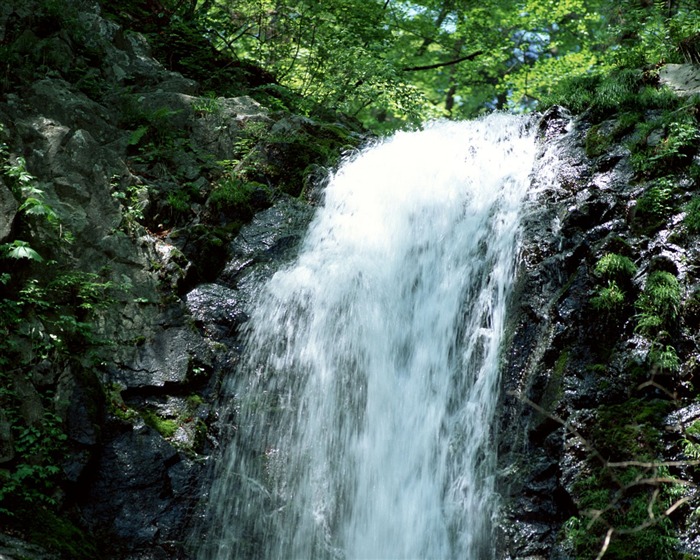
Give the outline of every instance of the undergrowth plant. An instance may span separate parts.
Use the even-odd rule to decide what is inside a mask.
[[[685,214],[683,219],[683,223],[688,233],[695,234],[700,233],[700,197],[694,196],[684,207]]]
[[[676,320],[680,311],[681,299],[681,287],[676,277],[669,272],[659,270],[649,274],[643,291],[635,303],[637,311],[636,320],[636,331],[649,339],[651,344],[647,360],[651,369],[651,378],[656,373],[671,373],[677,371],[681,365],[676,349],[670,342],[670,334],[676,330]]]
[[[95,311],[110,305],[114,285],[97,274],[73,270],[69,263],[62,263],[50,257],[61,255],[60,245],[70,243],[72,238],[61,225],[59,215],[49,203],[37,180],[27,169],[25,159],[11,155],[7,145],[0,143],[0,171],[3,183],[9,186],[18,203],[12,235],[0,247],[0,422],[11,427],[3,442],[11,447],[10,458],[0,470],[0,517],[10,517],[30,507],[57,505],[62,475],[62,462],[67,450],[67,438],[51,392],[34,388],[35,371],[40,367],[57,369],[75,359],[83,363],[98,359],[99,349],[105,344],[97,335],[92,322]],[[31,245],[20,237],[26,234],[40,240]]]
[[[597,262],[594,268],[594,274],[598,281],[599,285],[596,289],[595,294],[591,299],[591,303],[596,310],[603,311],[610,315],[614,315],[618,313],[626,306],[627,294],[631,288],[631,280],[638,268],[630,258],[616,253],[605,253]]]
[[[604,558],[630,560],[642,557],[672,559],[682,557],[677,551],[678,538],[668,512],[683,504],[686,488],[683,481],[671,472],[667,466],[656,460],[663,446],[659,424],[672,407],[672,402],[662,399],[633,398],[619,404],[599,406],[596,410],[596,420],[584,444],[589,453],[590,466],[588,475],[580,477],[572,486],[571,495],[576,505],[576,513],[562,527],[562,541],[575,558]],[[575,437],[581,437],[577,429]]]
[[[638,199],[635,209],[634,220],[636,226],[641,230],[647,233],[652,233],[664,225],[672,213],[674,206],[674,196],[676,189],[674,180],[665,176],[653,182],[643,193]]]
[[[672,329],[680,309],[681,299],[681,289],[677,278],[669,272],[659,270],[649,274],[643,291],[640,295],[635,304],[638,311],[637,318],[637,331],[648,336],[657,336]]]

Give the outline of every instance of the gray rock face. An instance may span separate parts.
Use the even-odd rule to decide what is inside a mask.
[[[172,506],[171,498],[173,491],[169,468],[181,461],[176,450],[166,442],[155,430],[143,425],[137,426],[113,438],[102,449],[98,471],[102,474],[89,491],[83,510],[95,533],[102,533],[107,529],[130,547],[139,548],[153,543],[160,532],[169,533],[173,527],[160,522]]]
[[[27,425],[38,424],[47,413],[56,413],[68,438],[66,456],[62,461],[60,505],[77,503],[73,519],[86,522],[105,558],[188,558],[184,543],[201,488],[205,459],[217,442],[215,401],[222,376],[237,365],[238,329],[247,317],[247,307],[260,281],[293,255],[312,212],[304,203],[276,195],[263,173],[256,176],[262,194],[240,215],[228,215],[224,209],[208,222],[206,201],[222,171],[213,162],[237,158],[241,139],[268,130],[275,121],[264,107],[248,96],[210,99],[197,96],[200,85],[156,62],[143,35],[127,31],[101,16],[95,2],[72,0],[65,5],[73,29],[63,29],[55,17],[50,31],[33,30],[40,7],[34,0],[0,2],[0,40],[27,62],[26,70],[0,98],[0,139],[14,156],[24,155],[32,180],[61,221],[58,230],[17,215],[20,202],[0,178],[0,243],[12,242],[21,221],[22,233],[63,271],[87,275],[110,286],[104,300],[71,311],[91,325],[90,337],[109,342],[95,359],[87,343],[67,356],[32,359],[32,367],[18,375],[14,385],[21,402],[20,420]],[[0,466],[12,466],[16,460],[14,432],[6,413],[0,410]],[[260,215],[233,241],[235,231],[257,211],[271,206],[274,198],[277,205]],[[181,217],[175,216],[170,197],[187,192]],[[21,541],[6,549],[0,539],[0,556],[25,553]],[[252,150],[257,167],[265,168],[263,145]],[[27,545],[26,558],[52,557]],[[42,63],[51,68],[38,77],[29,71]]]
[[[174,327],[158,332],[153,339],[140,348],[134,361],[125,365],[113,374],[113,379],[124,384],[127,388],[162,387],[167,383],[176,384],[184,384],[190,372],[193,356],[198,353],[198,348],[203,345],[201,338],[194,332],[184,327]]]
[[[304,237],[313,212],[311,207],[293,199],[282,199],[284,200],[268,210],[258,213],[249,225],[243,229],[231,244],[230,251],[231,258],[222,272],[221,278],[226,284],[234,285],[241,282],[247,275],[252,265],[261,265],[257,268],[265,269],[267,264],[278,267],[280,262],[289,260]]]
[[[25,542],[18,538],[0,533],[0,557],[4,560],[14,560],[18,558],[36,560],[59,560],[59,556],[48,551],[36,545]]]
[[[7,187],[1,179],[0,181],[0,243],[4,241],[9,235],[12,230],[12,227],[19,205],[12,193]]]
[[[659,78],[661,83],[666,85],[677,94],[684,97],[700,94],[700,65],[694,64],[666,64],[659,69]]]

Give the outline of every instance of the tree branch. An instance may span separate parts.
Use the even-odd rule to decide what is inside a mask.
[[[407,67],[402,68],[402,71],[417,71],[430,70],[442,67],[454,65],[462,62],[472,60],[479,56],[479,55],[483,54],[483,51],[475,51],[475,52],[465,56],[450,61],[438,63],[430,65]]]

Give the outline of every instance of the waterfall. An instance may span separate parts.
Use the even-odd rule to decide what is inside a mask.
[[[401,132],[351,158],[333,175],[295,263],[275,274],[262,289],[248,323],[244,365],[232,373],[228,421],[232,439],[221,458],[210,494],[206,529],[200,533],[200,560],[249,559],[485,559],[493,556],[492,525],[498,502],[494,487],[495,449],[494,417],[499,385],[499,364],[507,301],[514,274],[520,215],[535,154],[535,141],[527,119],[497,114],[473,122],[432,124],[419,132]]]

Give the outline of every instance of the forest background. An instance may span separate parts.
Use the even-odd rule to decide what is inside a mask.
[[[137,3],[121,13],[144,13],[141,23],[153,42],[167,49],[173,65],[191,73],[212,65],[177,50],[177,45],[207,40],[222,59],[221,71],[257,67],[270,74],[258,80],[257,96],[282,103],[306,115],[334,110],[355,117],[376,132],[388,131],[434,118],[470,118],[492,110],[526,111],[565,101],[575,109],[588,101],[584,95],[612,73],[629,68],[651,72],[663,63],[700,62],[700,11],[695,0],[427,0],[418,1],[386,0],[155,0]],[[200,76],[207,85],[218,79],[211,76]]]

